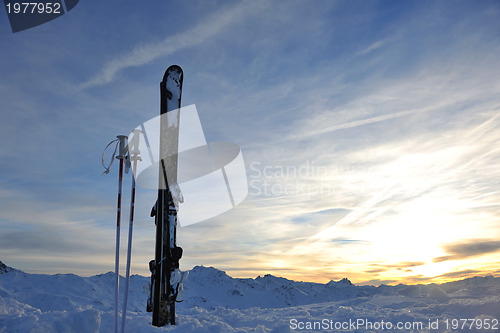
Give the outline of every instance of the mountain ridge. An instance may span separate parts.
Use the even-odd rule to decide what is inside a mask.
[[[493,323],[500,318],[500,279],[493,277],[478,277],[440,285],[357,286],[344,279],[323,284],[311,282],[298,282],[273,276],[269,274],[255,278],[232,278],[223,271],[211,267],[195,266],[185,284],[184,301],[176,306],[178,325],[168,328],[178,332],[262,332],[285,333],[294,331],[292,323],[322,322],[325,318],[336,322],[345,322],[361,318],[374,322],[381,319],[397,322],[416,322],[427,323],[430,317],[439,319],[442,326],[448,318],[479,318]],[[106,333],[113,330],[114,308],[114,272],[83,277],[73,274],[29,274],[2,264],[0,266],[0,332],[29,332],[52,333],[57,332],[94,333]],[[127,332],[156,333],[158,328],[151,326],[151,314],[146,312],[150,278],[138,275],[131,275],[127,317]],[[123,287],[120,287],[120,309],[124,298]],[[360,328],[352,332],[366,332]],[[121,276],[120,285],[125,281]]]
[[[438,300],[446,300],[452,298],[447,294],[458,293],[463,289],[478,289],[482,294],[500,283],[500,279],[492,276],[476,277],[440,284],[430,284],[386,286],[355,285],[346,278],[324,284],[320,283],[296,281],[268,274],[254,278],[233,278],[223,271],[213,267],[195,266],[189,272],[189,276],[184,286],[184,301],[179,304],[180,308],[198,307],[212,309],[217,307],[245,309],[254,307],[267,308],[279,308],[382,295],[396,295],[408,297],[429,297]],[[110,310],[114,281],[114,271],[83,278],[73,274],[31,274],[9,267],[0,261],[0,271],[3,275],[4,284],[0,283],[0,296],[5,297],[14,291],[20,292],[19,288],[7,288],[6,284],[9,276],[13,285],[19,285],[32,291],[24,296],[16,295],[26,303],[35,306],[40,306],[40,302],[50,294],[60,297],[63,304],[70,307],[74,298],[90,306],[97,305],[103,309]],[[142,311],[149,293],[150,278],[139,275],[131,275],[131,293],[135,295],[134,299],[139,300],[132,306],[135,311]],[[86,297],[82,297],[80,288],[85,290]],[[120,275],[120,284],[125,279]],[[40,289],[39,284],[45,287]],[[75,288],[76,283],[80,289]]]

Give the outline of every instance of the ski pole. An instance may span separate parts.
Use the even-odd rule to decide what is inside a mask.
[[[115,309],[114,328],[114,332],[116,333],[118,329],[118,317],[119,295],[119,259],[120,237],[120,230],[121,208],[122,182],[123,184],[123,168],[125,156],[125,141],[127,137],[122,135],[116,136],[119,140],[119,153],[116,158],[120,160],[119,167],[118,197],[117,206],[117,217],[116,242],[115,265]]]
[[[129,229],[128,242],[126,272],[124,302],[122,316],[122,328],[121,332],[124,333],[125,329],[126,313],[127,309],[129,286],[130,275],[131,257],[132,239],[133,225],[134,214],[135,200],[135,194],[136,184],[135,180],[137,168],[137,161],[143,160],[139,156],[140,153],[139,148],[139,136],[143,131],[135,129],[137,130],[133,130],[133,136],[129,142],[129,152],[130,160],[133,161],[132,178],[131,200],[130,207]]]

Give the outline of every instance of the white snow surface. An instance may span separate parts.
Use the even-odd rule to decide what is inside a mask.
[[[500,278],[488,277],[477,277],[439,285],[355,286],[346,279],[325,284],[297,282],[269,275],[252,279],[232,278],[224,272],[211,267],[196,266],[191,270],[184,291],[184,302],[177,304],[177,325],[158,328],[151,325],[151,313],[146,312],[146,302],[149,292],[149,277],[131,275],[129,302],[127,310],[126,332],[306,332],[340,332],[335,325],[348,325],[346,332],[498,332],[500,315]],[[82,277],[71,274],[30,274],[5,266],[0,261],[0,332],[10,333],[75,332],[113,332],[113,294],[114,272],[90,277]],[[387,324],[420,325],[410,329],[387,329]],[[491,329],[470,329],[471,324],[490,323]],[[452,324],[462,325],[459,319],[469,319],[464,328],[460,327],[453,329]],[[435,325],[429,328],[429,321]],[[120,303],[124,300],[120,294]]]

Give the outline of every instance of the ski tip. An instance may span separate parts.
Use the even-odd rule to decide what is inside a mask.
[[[163,79],[165,82],[168,76],[173,74],[177,75],[181,78],[182,78],[183,72],[182,68],[180,66],[176,65],[170,65],[165,72]]]

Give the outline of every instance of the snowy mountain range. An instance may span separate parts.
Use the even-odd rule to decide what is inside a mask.
[[[477,277],[439,285],[355,286],[347,278],[325,284],[292,281],[284,278],[267,275],[253,279],[233,278],[216,268],[195,266],[191,271],[184,289],[184,301],[177,305],[177,326],[159,328],[151,326],[151,314],[145,311],[150,278],[137,275],[131,276],[131,280],[126,327],[126,332],[158,332],[163,331],[188,332],[291,332],[295,331],[336,332],[342,330],[353,332],[496,332],[500,331],[500,278],[488,277]],[[29,274],[9,267],[0,262],[0,332],[113,332],[113,294],[114,272],[88,277],[82,277],[71,274]]]

